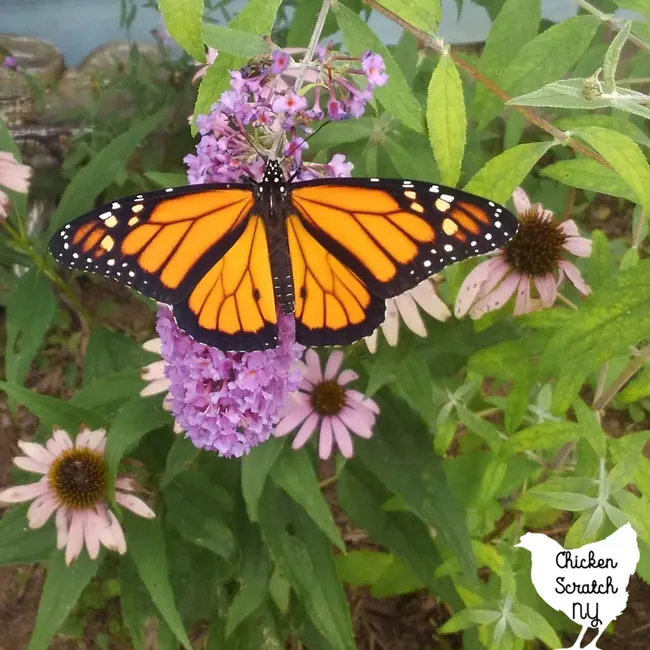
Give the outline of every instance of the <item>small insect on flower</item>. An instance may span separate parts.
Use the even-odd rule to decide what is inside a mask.
[[[514,314],[518,315],[552,306],[557,298],[557,290],[566,276],[582,295],[589,295],[590,289],[574,264],[566,259],[568,253],[581,257],[588,257],[591,253],[591,240],[580,236],[575,221],[569,220],[559,223],[554,220],[552,213],[538,204],[532,205],[526,193],[519,187],[512,196],[518,213],[520,225],[518,233],[493,256],[482,262],[466,277],[460,288],[455,305],[455,315],[460,318],[469,312],[471,318],[478,319],[488,312],[503,306],[516,293]],[[539,296],[531,297],[531,280]]]
[[[54,512],[57,532],[57,548],[65,549],[65,560],[68,565],[79,556],[84,544],[92,560],[98,557],[100,544],[123,555],[126,550],[126,542],[120,523],[108,506],[108,485],[104,452],[106,442],[105,431],[84,429],[78,434],[74,443],[66,431],[55,429],[53,435],[44,445],[20,440],[18,444],[24,455],[14,458],[14,464],[24,470],[43,475],[39,482],[12,487],[0,492],[0,502],[7,503],[32,502],[27,514],[29,527],[35,529],[42,527]],[[155,514],[144,501],[131,493],[140,489],[135,479],[119,475],[115,482],[114,498],[118,504],[145,518],[154,518]]]
[[[282,418],[275,429],[274,435],[278,437],[286,435],[300,425],[298,432],[292,444],[294,449],[299,449],[305,444],[320,424],[319,455],[324,460],[331,455],[334,445],[339,448],[344,457],[349,458],[353,455],[353,444],[350,432],[366,439],[372,437],[372,430],[379,408],[375,401],[366,397],[360,392],[346,386],[358,378],[357,373],[349,369],[339,372],[343,359],[343,352],[338,350],[331,353],[328,359],[323,374],[318,355],[312,348],[306,351],[302,379],[299,386],[299,390],[289,396],[287,403],[281,414]]]

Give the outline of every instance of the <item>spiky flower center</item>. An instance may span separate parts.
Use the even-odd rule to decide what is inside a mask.
[[[316,413],[322,416],[332,416],[337,415],[341,411],[345,404],[345,388],[333,380],[328,380],[322,382],[315,387],[311,394],[311,403],[313,408]]]
[[[518,232],[504,247],[505,257],[515,270],[532,277],[540,277],[557,270],[559,261],[563,259],[563,248],[567,238],[559,225],[551,219],[542,219],[534,209],[520,215],[520,223]]]
[[[85,448],[67,450],[55,459],[49,471],[49,481],[61,504],[71,509],[80,510],[91,508],[104,497],[107,488],[105,463],[103,455],[97,451]]]

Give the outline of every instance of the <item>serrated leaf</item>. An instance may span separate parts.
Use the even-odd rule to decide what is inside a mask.
[[[589,45],[600,23],[594,16],[577,16],[562,21],[552,26],[528,42],[521,48],[504,73],[502,80],[502,88],[511,95],[521,95],[563,77],[581,57]],[[501,103],[499,98],[492,96],[481,112],[478,130],[484,129],[487,124],[499,114]]]
[[[284,453],[274,465],[271,470],[271,475],[275,483],[287,493],[293,501],[300,504],[308,515],[333,544],[344,552],[346,547],[332,518],[330,509],[321,492],[317,475],[306,450],[299,450],[285,449]]]
[[[205,62],[205,52],[203,44],[203,0],[158,0],[158,6],[165,25],[173,39],[196,60],[200,62]]]
[[[503,152],[486,163],[474,176],[465,187],[465,191],[490,198],[500,203],[505,203],[538,161],[548,150],[554,146],[555,142],[523,143]]]
[[[242,458],[241,465],[241,472],[242,492],[249,518],[253,521],[258,521],[258,504],[268,476],[281,453],[286,441],[285,438],[272,438],[263,444],[253,448],[250,453]]]
[[[585,127],[594,126],[611,129],[619,132],[627,136],[639,144],[646,147],[650,147],[650,139],[642,129],[641,129],[628,118],[616,115],[598,114],[583,114],[581,115],[573,115],[554,120],[554,124],[562,130],[569,130],[574,131]]]
[[[339,502],[354,524],[364,529],[371,539],[402,559],[418,579],[433,593],[456,607],[461,603],[450,581],[437,578],[434,574],[441,565],[442,559],[425,525],[411,513],[385,510],[384,506],[389,493],[374,476],[367,471],[356,459],[347,464],[337,483],[337,494]]]
[[[50,647],[51,638],[56,632],[76,605],[81,593],[96,573],[101,563],[101,559],[92,560],[84,551],[68,568],[63,551],[55,550],[47,566],[47,574],[32,635],[26,650],[45,650]]]
[[[604,58],[603,67],[603,89],[605,93],[614,93],[616,89],[616,73],[621,52],[624,45],[630,33],[631,21],[627,21],[612,40]]]
[[[204,27],[204,40],[207,45],[222,52],[248,59],[251,59],[258,55],[270,52],[271,48],[269,44],[264,39],[257,35],[243,30],[220,26],[218,25],[206,24]]]
[[[135,565],[129,556],[120,559],[119,571],[120,589],[120,603],[122,618],[128,630],[135,650],[146,650],[145,632],[149,621],[154,612],[154,606],[144,585],[138,574]]]
[[[511,453],[519,453],[531,449],[539,450],[544,449],[553,449],[569,441],[576,440],[584,435],[584,429],[576,423],[568,421],[561,421],[557,422],[544,422],[521,430],[511,436],[504,446],[504,452]]]
[[[7,300],[6,309],[6,336],[5,359],[7,381],[16,384],[22,384],[36,355],[43,343],[56,314],[57,304],[53,285],[41,271],[34,267],[17,280]],[[38,316],[34,317],[34,306],[38,305]]]
[[[104,418],[95,412],[75,406],[66,401],[46,395],[42,395],[26,388],[0,381],[0,390],[4,391],[13,399],[24,406],[40,419],[43,424],[50,428],[61,427],[74,436],[83,424],[93,428],[100,428],[106,425]]]
[[[6,566],[18,564],[30,564],[47,560],[51,555],[55,545],[55,534],[52,526],[48,525],[43,528],[34,530],[28,528],[27,512],[29,505],[21,504],[4,511],[0,520],[0,566]]]
[[[444,475],[440,458],[433,451],[430,435],[424,422],[402,402],[384,390],[381,394],[380,406],[381,411],[376,424],[373,438],[358,445],[357,454],[362,463],[395,494],[399,496],[420,519],[437,530],[439,536],[460,558],[465,575],[473,581],[475,577],[475,566],[464,515]]]
[[[556,368],[559,359],[565,367],[579,367],[584,371],[599,365],[647,336],[650,326],[650,261],[642,260],[638,265],[615,276],[586,302],[581,307],[578,312],[572,312],[562,328],[553,335],[542,357],[543,368]]]
[[[435,32],[441,18],[441,11],[440,0],[382,0],[382,5],[405,20],[405,21],[426,32],[431,33]]]
[[[408,127],[419,132],[424,132],[423,115],[420,104],[413,94],[403,74],[388,49],[365,22],[354,12],[343,5],[339,3],[336,13],[337,20],[342,33],[345,46],[353,56],[359,56],[369,49],[383,57],[389,79],[386,85],[375,89],[374,95],[386,110]]]
[[[163,410],[160,401],[148,398],[142,398],[138,396],[131,399],[113,420],[108,431],[105,456],[107,471],[111,485],[117,473],[119,463],[128,450],[136,446],[143,437],[149,432],[164,426],[170,422],[170,415]]]
[[[269,590],[270,570],[270,563],[267,549],[263,546],[257,526],[250,525],[245,533],[238,574],[239,590],[235,595],[228,609],[225,627],[225,635],[229,636],[243,621],[253,613],[262,602]]]
[[[237,70],[249,60],[245,57],[225,53],[219,55],[213,64],[209,66],[200,86],[194,109],[194,124],[197,115],[209,114],[211,105],[218,101],[223,91],[228,89],[230,85],[230,79],[229,70]],[[277,11],[282,0],[249,0],[237,16],[230,21],[229,27],[235,29],[259,35],[271,34]],[[196,134],[195,123],[192,128],[193,134]]]
[[[427,122],[430,141],[440,172],[442,183],[451,186],[456,186],[460,175],[466,139],[467,120],[462,83],[454,62],[449,55],[442,55],[433,73],[429,84],[427,96]]]
[[[558,161],[542,169],[540,174],[554,179],[569,186],[622,198],[636,203],[638,199],[628,184],[613,170],[604,166],[593,159],[580,157],[574,159]]]
[[[502,85],[502,78],[505,71],[521,49],[525,45],[537,35],[541,14],[540,0],[506,0],[493,22],[484,47],[478,67],[479,71],[497,84]],[[484,109],[492,101],[490,90],[482,84],[477,84],[472,111],[475,118],[480,117]]]
[[[67,222],[92,208],[94,199],[115,180],[116,176],[124,167],[131,155],[138,146],[163,120],[167,113],[166,109],[143,120],[136,122],[124,133],[116,137],[86,165],[82,167],[67,186],[56,209],[50,217],[48,233],[48,238]]]
[[[329,541],[300,507],[269,483],[265,489],[260,505],[259,516],[263,536],[282,572],[301,597],[312,621],[318,630],[330,643],[332,647],[342,650],[354,650],[354,642],[349,610],[342,586],[337,577]]]
[[[646,212],[646,215],[650,215],[650,167],[646,158],[636,143],[626,136],[615,131],[598,127],[586,127],[576,132],[577,135],[591,146],[610,164],[619,175],[631,188]]]
[[[188,650],[192,650],[192,646],[185,630],[175,603],[169,577],[168,561],[166,556],[165,543],[161,526],[158,520],[144,519],[125,511],[125,517],[124,521],[126,536],[129,541],[129,554],[135,565],[138,573],[158,611],[181,644]]]

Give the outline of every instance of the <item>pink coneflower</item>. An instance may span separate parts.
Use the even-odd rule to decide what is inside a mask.
[[[399,296],[386,300],[386,316],[384,321],[378,329],[365,339],[369,352],[376,353],[379,329],[381,329],[389,345],[396,346],[398,341],[400,319],[412,331],[419,336],[427,337],[426,327],[419,312],[420,308],[439,321],[446,321],[451,315],[450,310],[437,293],[435,282],[429,278],[411,290]]]
[[[518,315],[554,305],[558,288],[566,276],[579,292],[586,296],[590,293],[590,289],[574,264],[565,259],[568,253],[581,257],[588,257],[591,252],[591,241],[580,236],[575,221],[569,220],[559,223],[554,220],[552,212],[543,209],[540,204],[533,205],[524,191],[519,187],[512,196],[521,222],[517,234],[500,250],[488,259],[480,263],[466,278],[460,288],[455,305],[455,316],[461,317],[468,313],[474,320],[502,306],[516,293],[514,314]],[[531,297],[531,280],[538,296]]]
[[[31,167],[20,164],[12,153],[0,151],[0,185],[15,192],[26,193],[29,188],[29,181],[32,174]],[[10,202],[9,197],[5,192],[0,189],[0,221],[7,217],[7,210]]]
[[[352,433],[366,439],[371,437],[375,418],[379,411],[377,404],[359,392],[345,387],[358,378],[357,373],[349,369],[339,372],[343,357],[343,352],[338,350],[331,353],[328,359],[323,374],[317,353],[309,348],[305,354],[305,363],[301,363],[303,375],[297,391],[289,395],[274,432],[274,436],[284,436],[301,425],[292,445],[295,450],[302,447],[320,424],[319,455],[324,460],[331,455],[335,443],[345,458],[351,457],[353,453]]]
[[[54,512],[57,532],[57,549],[65,548],[65,560],[68,565],[79,556],[84,544],[92,560],[98,557],[100,544],[123,555],[126,550],[126,543],[120,523],[107,504],[108,485],[104,455],[106,441],[104,429],[93,431],[84,428],[77,436],[75,444],[64,430],[56,430],[44,446],[36,443],[20,441],[19,446],[25,455],[14,458],[14,464],[22,469],[43,475],[39,482],[12,487],[0,492],[0,502],[13,503],[33,500],[27,514],[29,527],[35,529],[42,527]],[[140,489],[134,478],[119,476],[115,482],[115,501],[136,514],[148,518],[155,518],[155,513],[140,499],[130,493]]]

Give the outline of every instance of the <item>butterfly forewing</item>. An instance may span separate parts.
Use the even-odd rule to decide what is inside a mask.
[[[299,184],[292,189],[291,198],[302,223],[312,236],[360,278],[374,294],[383,298],[393,297],[411,288],[448,265],[472,256],[488,253],[500,247],[514,235],[518,227],[517,219],[511,212],[491,201],[454,189],[430,183],[380,179],[338,179],[327,181],[311,181]]]
[[[254,204],[252,189],[244,185],[202,185],[164,190],[126,197],[112,202],[68,224],[50,240],[50,251],[59,262],[75,269],[99,273],[137,290],[147,296],[162,302],[173,303],[187,296],[216,260],[222,257],[244,231],[247,218]]]

